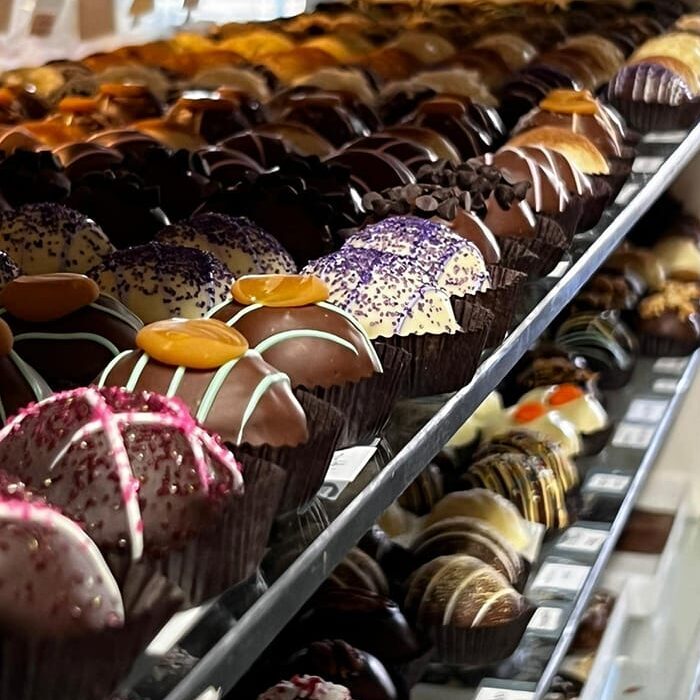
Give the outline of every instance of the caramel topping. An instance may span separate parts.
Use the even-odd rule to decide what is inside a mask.
[[[146,85],[138,83],[107,83],[100,85],[99,90],[101,95],[113,97],[139,97],[148,94],[148,89]]]
[[[63,113],[72,114],[85,114],[93,112],[98,108],[98,102],[95,98],[89,97],[72,96],[64,98],[58,103],[58,110]]]
[[[679,282],[669,282],[662,291],[648,296],[639,303],[638,310],[640,317],[644,319],[657,318],[667,312],[676,312],[680,320],[685,320],[690,316],[698,312],[698,302],[700,298],[700,284]]]
[[[67,273],[48,274],[17,277],[6,285],[0,293],[0,306],[6,308],[9,313],[19,319],[30,322],[46,322],[62,318],[96,301],[100,293],[98,285],[91,279],[81,274]]]
[[[586,90],[556,89],[549,92],[547,96],[539,103],[539,107],[544,110],[564,114],[593,115],[598,114],[599,110],[598,104],[595,98],[591,92]]]
[[[551,406],[559,406],[581,398],[584,394],[583,390],[575,384],[562,384],[554,389],[549,396],[548,401]]]
[[[232,294],[235,300],[244,305],[259,304],[269,307],[293,307],[307,305],[327,300],[329,296],[328,286],[319,278],[313,275],[293,275],[271,274],[269,275],[252,275],[239,278],[232,287]]]
[[[137,335],[136,340],[137,346],[154,359],[167,365],[182,366],[192,369],[215,369],[230,361],[241,357],[248,349],[248,343],[242,335],[222,322],[214,319],[182,319],[177,318],[156,322],[145,326]]]
[[[527,402],[520,405],[513,414],[514,421],[518,423],[527,423],[543,416],[547,411],[543,404],[535,402]]]
[[[13,337],[10,327],[0,318],[0,357],[4,357],[8,355],[12,349],[13,345]]]

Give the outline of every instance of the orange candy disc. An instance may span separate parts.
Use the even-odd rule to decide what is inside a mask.
[[[594,97],[590,91],[584,90],[555,89],[549,92],[547,96],[539,103],[540,108],[549,111],[567,114],[594,115],[598,113],[598,105]]]
[[[100,291],[96,283],[85,275],[70,273],[54,273],[50,274],[17,277],[6,285],[0,293],[0,306],[4,307],[12,315],[22,320],[32,322],[45,322],[59,319],[92,303],[98,299]]]
[[[546,407],[540,403],[532,402],[528,402],[520,405],[514,413],[513,417],[516,423],[527,423],[536,419],[544,415],[547,411]]]
[[[233,284],[232,293],[235,300],[242,304],[248,305],[257,303],[269,307],[293,307],[311,304],[327,300],[329,295],[329,291],[325,283],[318,277],[311,275],[271,275],[251,275],[240,278]]]
[[[193,369],[215,369],[230,361],[243,355],[248,349],[248,343],[240,333],[219,320],[211,319],[181,319],[177,318],[155,322],[144,327],[137,335],[136,340],[137,346],[154,359],[168,365],[181,366]]]
[[[578,386],[574,384],[563,384],[553,389],[548,398],[549,404],[553,406],[559,406],[577,399],[581,398],[584,394],[583,390]]]

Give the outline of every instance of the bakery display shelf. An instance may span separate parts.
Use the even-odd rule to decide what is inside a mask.
[[[690,159],[700,150],[700,124],[690,131],[650,134],[639,145],[639,153],[629,179],[596,228],[576,237],[562,275],[554,274],[529,288],[524,303],[531,305],[518,315],[523,319],[498,348],[484,359],[471,383],[452,395],[409,402],[398,410],[389,428],[391,445],[383,441],[378,448],[354,448],[343,457],[352,474],[336,501],[320,501],[312,512],[301,516],[291,527],[299,532],[315,528],[316,538],[309,537],[300,554],[262,594],[249,598],[256,601],[240,615],[239,598],[251,590],[225,594],[219,602],[190,613],[178,621],[138,663],[123,689],[126,695],[135,688],[134,697],[148,697],[152,700],[192,700],[211,686],[228,692],[345,555],[440,450],[460,426],[552,322]],[[198,646],[199,661],[189,670],[188,663],[183,664],[182,678],[170,690],[141,692],[144,677],[153,680],[152,667],[167,650],[172,649],[188,632],[206,641]],[[567,627],[537,690],[545,687],[556,667],[554,659],[561,656],[572,631]],[[227,600],[236,603],[236,622],[231,624],[231,608],[222,619],[221,608],[228,608]],[[580,614],[579,606],[573,611],[572,621]]]

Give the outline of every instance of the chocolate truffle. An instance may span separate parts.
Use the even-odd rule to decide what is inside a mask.
[[[401,507],[418,516],[427,514],[432,508],[444,495],[444,487],[442,474],[437,464],[429,464],[414,480],[399,497],[398,502]]]
[[[324,584],[324,588],[341,588],[362,589],[376,594],[385,596],[389,594],[389,584],[379,564],[370,556],[361,549],[353,548],[348,553],[341,563],[334,569]]]
[[[11,257],[25,274],[41,274],[66,271],[82,273],[99,263],[102,257],[110,254],[114,249],[101,229],[95,222],[83,215],[60,204],[43,203],[26,205],[13,212],[0,212],[0,248]]]
[[[132,124],[135,120],[159,117],[162,113],[162,107],[159,101],[146,85],[132,82],[128,83],[113,83],[105,83],[100,86],[98,95],[99,111],[115,126],[122,126]]]
[[[398,158],[386,151],[378,151],[368,148],[362,148],[352,145],[331,158],[328,162],[350,168],[352,175],[352,180],[360,192],[380,191],[386,188],[408,184],[415,181],[415,177],[409,168]]]
[[[665,274],[669,278],[684,281],[700,281],[700,248],[692,236],[684,235],[667,235],[660,239],[652,249],[653,254],[661,265]]]
[[[158,243],[196,248],[210,253],[225,264],[235,279],[244,275],[269,273],[276,274],[293,273],[297,271],[294,262],[278,241],[260,227],[244,217],[236,217],[213,213],[202,213],[161,230],[157,237]]]
[[[129,390],[153,391],[180,398],[203,426],[233,444],[247,443],[251,445],[294,446],[307,442],[308,434],[305,414],[292,392],[289,377],[266,363],[257,352],[249,351],[245,338],[219,321],[212,319],[173,319],[150,324],[140,331],[137,337],[138,349],[122,354],[109,364],[96,380],[98,386],[124,386]]]
[[[53,154],[65,170],[65,175],[73,181],[77,181],[93,172],[119,168],[124,159],[120,152],[95,143],[85,142],[65,144],[53,150]],[[69,195],[69,189],[65,196]]]
[[[101,263],[89,271],[89,276],[95,280],[103,292],[116,298],[146,323],[176,316],[191,318],[201,317],[213,306],[227,299],[232,277],[227,267],[210,253],[193,248],[153,243],[116,252],[105,257]]]
[[[12,330],[17,354],[36,369],[46,382],[55,390],[87,385],[106,364],[122,352],[135,347],[136,334],[142,326],[142,322],[114,298],[102,294],[94,281],[82,275],[67,273],[17,277],[0,291],[0,316]]]
[[[0,193],[10,206],[16,209],[26,204],[45,202],[61,202],[70,194],[71,183],[61,166],[60,160],[49,151],[43,150],[36,152],[18,149],[0,161]]]
[[[220,142],[219,145],[231,151],[241,153],[249,157],[265,169],[271,169],[285,159],[289,152],[288,148],[282,138],[278,136],[249,132],[235,135]]]

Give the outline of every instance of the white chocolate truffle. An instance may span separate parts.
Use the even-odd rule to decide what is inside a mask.
[[[503,410],[503,404],[501,395],[495,391],[490,393],[482,403],[453,436],[447,444],[447,447],[457,448],[474,442],[480,434],[481,426],[494,420]]]
[[[595,396],[585,392],[575,385],[550,385],[533,389],[521,397],[520,403],[536,401],[555,411],[566,420],[572,423],[580,434],[587,435],[602,430],[608,425],[608,417],[606,411]]]
[[[652,251],[659,261],[668,277],[691,281],[700,280],[700,248],[693,238],[685,236],[669,236],[660,240],[654,247]]]

